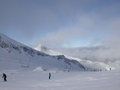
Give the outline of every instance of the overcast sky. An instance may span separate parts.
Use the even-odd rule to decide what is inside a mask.
[[[32,47],[34,47],[37,45],[41,44],[51,48],[68,47],[74,47],[89,46],[106,45],[118,47],[120,46],[120,0],[0,0],[0,32],[5,34],[10,37],[16,40]]]

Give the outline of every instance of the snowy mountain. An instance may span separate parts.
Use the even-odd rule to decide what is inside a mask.
[[[92,70],[97,71],[108,70],[112,69],[112,70],[116,69],[114,67],[110,65],[105,63],[106,62],[96,61],[95,62],[94,57],[92,61],[89,57],[88,59],[84,58],[80,59],[82,58],[76,58],[74,55],[75,54],[74,50],[72,52],[71,48],[69,51],[68,49],[69,53],[74,53],[72,56],[72,54],[65,55],[68,53],[65,54],[63,51],[64,54],[63,54],[59,52],[57,52],[48,48],[47,47],[40,44],[40,46],[39,44],[36,48],[35,46],[35,49],[50,55],[56,56],[57,55],[64,55],[66,58],[75,60],[82,64],[85,68],[87,70]],[[97,47],[93,49],[95,49],[94,52],[97,48]],[[77,52],[76,55],[78,55]]]
[[[80,58],[86,60],[96,60],[94,61],[99,60],[103,60],[107,57],[107,58],[111,59],[109,58],[111,56],[107,56],[109,57],[106,56],[104,56],[104,50],[105,51],[109,50],[110,48],[103,46],[94,46],[92,47],[82,47],[68,48],[60,49],[59,51],[63,53],[71,56],[74,57]],[[102,55],[99,53],[103,53]]]
[[[115,50],[115,49],[108,46],[95,46],[91,47],[84,47],[70,48],[59,49],[56,51],[59,51],[66,55],[73,57],[74,57],[84,60],[84,62],[88,63],[91,62],[92,67],[93,66],[95,65],[92,65],[93,62],[97,62],[100,66],[100,63],[106,64],[107,65],[111,68],[115,70],[120,70],[120,57],[118,53],[115,51],[119,51],[117,50]]]
[[[75,60],[66,58],[64,55],[60,55],[54,56],[49,55],[31,48],[16,41],[11,39],[8,37],[2,34],[0,34],[0,68],[1,70],[5,70],[12,69],[12,70],[17,69],[21,70],[22,69],[33,69],[31,70],[38,68],[38,67],[42,69],[43,70],[68,70],[66,71],[71,70],[85,70],[85,67],[79,62]]]

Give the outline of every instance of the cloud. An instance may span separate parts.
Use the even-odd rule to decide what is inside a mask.
[[[82,14],[78,14],[76,18],[76,22],[74,25],[63,28],[56,30],[56,32],[49,33],[47,36],[40,39],[40,43],[47,46],[57,50],[65,53],[66,54],[81,58],[86,58],[84,57],[95,59],[93,60],[98,60],[102,61],[111,60],[115,61],[120,59],[120,54],[119,56],[120,50],[120,16],[120,12],[116,12],[118,11],[117,4],[116,6],[104,8],[106,9],[99,12],[92,12],[88,13],[84,12]],[[82,51],[76,50],[76,51],[72,49],[72,50],[73,51],[69,50],[71,48],[73,41],[72,43],[70,42],[74,40],[74,41],[76,40],[79,42],[81,42],[81,40],[86,40],[88,41],[84,42],[83,47],[87,47]],[[96,45],[102,48],[95,50],[91,48],[97,48],[96,47],[95,45]],[[67,44],[67,48],[69,48],[69,49],[65,49],[64,45]],[[79,43],[80,47],[81,46],[80,44],[82,43]],[[88,49],[90,48],[93,50]],[[112,7],[112,11],[111,9]],[[114,14],[116,15],[113,15]],[[89,45],[86,45],[87,44]],[[111,63],[112,65],[112,62]]]
[[[69,44],[71,41],[76,39],[78,41],[84,40],[88,40],[89,43],[90,41],[89,45],[94,46],[93,44],[98,43],[106,44],[106,46],[108,42],[109,44],[109,38],[113,38],[115,35],[119,33],[119,28],[120,28],[119,24],[120,18],[116,17],[118,18],[115,17],[108,20],[107,21],[102,19],[103,18],[99,18],[99,14],[98,16],[97,14],[91,15],[84,14],[82,15],[78,18],[78,23],[73,26],[66,27],[61,29],[59,29],[53,32],[49,33],[46,37],[40,38],[40,43],[44,44],[51,47],[51,46],[55,47],[56,46],[61,46],[67,43]],[[117,35],[118,37],[120,36],[118,35]]]
[[[1,11],[0,18],[0,31],[6,33],[13,33],[10,35],[17,35],[14,37],[19,37],[20,39],[25,40],[29,43],[33,38],[39,37],[38,43],[44,44],[50,47],[61,47],[67,44],[71,46],[70,44],[75,40],[77,41],[86,40],[85,45],[88,41],[89,44],[87,45],[91,45],[99,43],[103,43],[103,41],[107,41],[107,37],[108,38],[112,36],[113,32],[118,32],[117,29],[119,29],[119,18],[120,14],[119,10],[120,4],[119,6],[119,1],[114,1],[95,0],[44,0],[17,0],[1,0],[0,3],[0,13]]]
[[[29,0],[23,1],[25,0],[10,0],[12,1],[7,0],[3,0],[1,1],[0,2],[0,13],[1,11],[0,18],[0,31],[4,33],[9,33],[13,32],[12,33],[16,32],[17,35],[20,34],[26,38],[30,38],[31,40],[32,36],[33,36],[37,33],[43,32],[48,30],[49,27],[49,30],[53,30],[51,28],[59,26],[60,23],[59,22],[58,18],[54,12],[49,8],[47,8],[42,5],[42,1],[40,2]]]
[[[96,61],[97,60],[106,62],[107,60],[107,63],[113,64],[120,60],[120,38],[119,40],[120,36],[120,19],[119,17],[115,17],[108,20],[103,21],[103,18],[101,22],[100,20],[101,20],[99,17],[99,21],[102,23],[98,23],[96,24],[96,18],[95,20],[91,17],[89,17],[89,18],[84,15],[85,17],[84,16],[85,20],[85,23],[87,20],[88,25],[86,24],[85,24],[88,28],[92,26],[93,28],[92,24],[93,26],[94,24],[94,31],[93,29],[91,30],[87,29],[89,30],[82,29],[81,32],[77,33],[77,34],[72,36],[76,36],[78,34],[79,37],[83,37],[81,38],[86,39],[86,37],[91,37],[89,38],[93,37],[93,39],[89,42],[93,45],[84,46],[79,48],[80,47],[72,48],[72,50],[69,46],[66,50],[65,46],[62,50],[62,48],[58,49],[59,48],[55,49],[66,54],[67,55],[74,56],[72,57],[84,58]],[[94,42],[97,43],[99,43],[101,40],[101,44],[98,44],[98,46],[94,46]],[[89,23],[88,21],[91,21],[92,19],[93,24],[92,23],[89,27]],[[82,26],[80,26],[81,28],[85,25],[82,24]],[[97,40],[94,38],[98,38]],[[83,21],[84,21],[84,20],[82,17]],[[99,28],[98,25],[98,24],[99,24]],[[75,33],[76,32],[78,31],[75,31]],[[74,28],[73,31],[74,32]],[[79,29],[75,29],[77,30]],[[104,34],[106,35],[103,35]]]

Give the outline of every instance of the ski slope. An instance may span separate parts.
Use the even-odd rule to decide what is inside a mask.
[[[48,71],[30,71],[26,72],[22,71],[21,72],[15,71],[6,71],[6,72],[8,76],[8,82],[3,82],[2,78],[1,80],[0,78],[0,90],[119,90],[120,88],[120,72],[118,71],[94,72],[59,72],[49,71],[52,73],[52,77],[51,80],[48,80]]]

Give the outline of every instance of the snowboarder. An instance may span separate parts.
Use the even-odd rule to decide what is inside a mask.
[[[51,73],[49,73],[49,79],[51,79]]]
[[[7,76],[4,72],[2,77],[6,83],[7,80]]]

